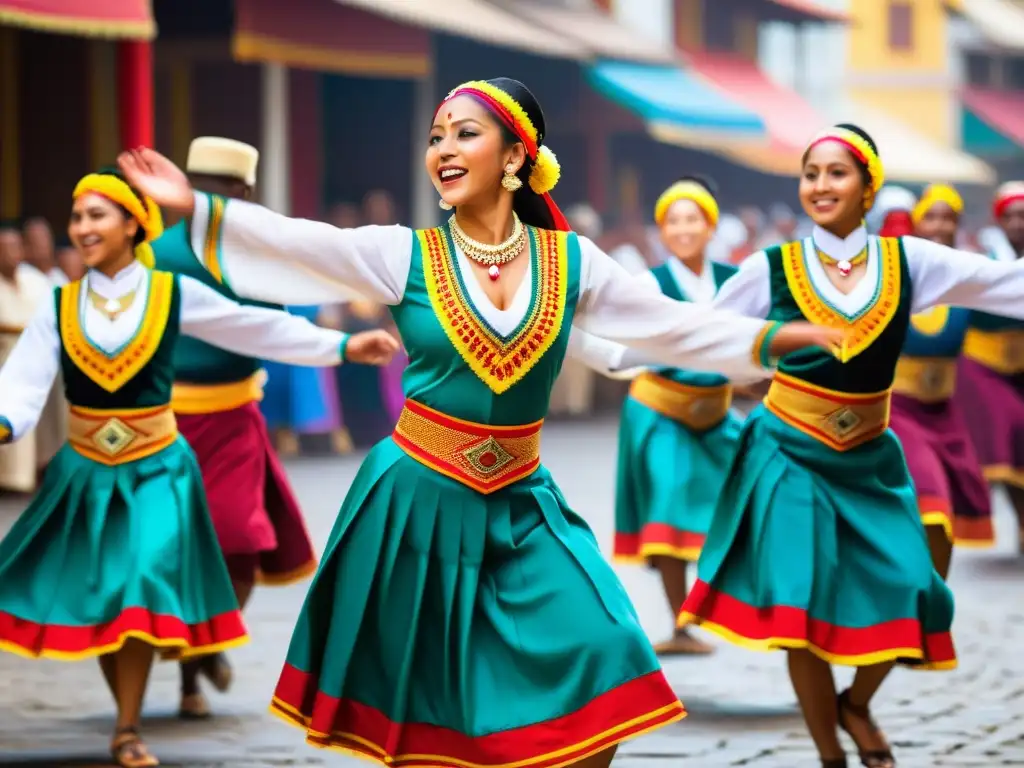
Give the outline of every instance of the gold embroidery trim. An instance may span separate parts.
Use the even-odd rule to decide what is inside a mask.
[[[187,415],[215,413],[232,410],[252,402],[260,402],[263,398],[263,389],[266,379],[266,372],[261,370],[241,381],[217,384],[196,384],[175,382],[172,392],[172,408],[175,413]]]
[[[955,389],[957,364],[955,358],[917,357],[904,356],[900,358],[897,364],[892,388],[894,392],[908,396],[925,403],[934,403],[947,401],[953,396]]]
[[[490,494],[533,473],[540,466],[540,438],[543,421],[521,426],[493,426],[456,419],[412,400],[407,400],[392,437],[395,443],[416,461],[481,493]]]
[[[151,360],[162,340],[169,318],[174,281],[172,273],[153,271],[150,276],[149,292],[140,325],[133,337],[117,355],[109,357],[90,343],[82,327],[79,313],[81,282],[72,282],[61,289],[60,312],[60,329],[66,353],[78,368],[95,383],[108,392],[116,392],[142,370]]]
[[[881,264],[879,292],[872,305],[852,320],[827,304],[820,296],[814,287],[806,266],[802,242],[796,241],[782,246],[782,258],[788,286],[799,309],[808,320],[819,325],[846,329],[848,334],[837,355],[841,362],[847,362],[867,349],[885,330],[894,317],[899,306],[902,280],[898,238],[878,238]]]
[[[1024,371],[1024,330],[1014,329],[999,331],[986,331],[972,328],[967,331],[964,341],[963,352],[967,357],[992,370],[1003,375],[1013,375]]]
[[[442,228],[417,231],[421,249],[426,289],[436,315],[452,344],[473,372],[496,394],[502,394],[523,378],[552,346],[561,329],[565,313],[567,289],[567,233],[531,228],[530,233],[539,252],[537,275],[533,276],[535,292],[539,292],[539,300],[535,301],[530,315],[512,339],[502,340],[482,322],[459,284],[458,267],[449,248],[447,237]]]
[[[219,283],[223,283],[223,275],[219,252],[219,248],[225,207],[225,201],[220,196],[209,196],[210,203],[209,218],[204,245],[203,262],[210,275]]]
[[[73,406],[69,409],[68,442],[75,451],[94,461],[111,466],[139,460],[150,456],[171,445],[178,436],[175,417],[168,405],[150,408],[136,409],[95,409]]]
[[[889,390],[867,394],[851,394],[819,387],[779,372],[775,376],[764,401],[766,408],[789,425],[837,451],[847,451],[880,436],[888,428],[891,396]]]
[[[721,423],[726,417],[732,402],[732,387],[728,384],[710,387],[702,387],[683,384],[646,371],[634,379],[628,392],[632,398],[658,413],[695,431],[705,431]]]

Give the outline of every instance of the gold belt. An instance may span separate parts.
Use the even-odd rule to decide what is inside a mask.
[[[888,428],[890,408],[890,390],[868,394],[852,394],[818,387],[782,373],[776,373],[764,402],[768,409],[786,423],[838,451],[847,451],[880,435]]]
[[[482,493],[488,494],[510,485],[534,472],[540,465],[540,436],[543,420],[522,426],[493,426],[456,419],[411,400],[406,400],[392,437],[396,444],[417,461]]]
[[[905,395],[926,403],[944,402],[953,396],[956,383],[956,359],[948,358],[901,357],[897,363],[892,390],[897,393]]]
[[[178,435],[174,414],[169,405],[148,408],[134,409],[95,409],[71,406],[69,410],[69,444],[78,452],[89,459],[108,465],[117,465],[134,461],[150,456],[172,444]]]
[[[252,402],[260,402],[263,397],[263,388],[266,381],[266,371],[260,370],[242,381],[218,384],[197,384],[176,382],[173,387],[171,404],[174,412],[186,415],[215,413],[234,409]]]
[[[653,373],[648,372],[639,375],[631,384],[629,393],[632,398],[662,415],[697,431],[704,431],[721,423],[727,415],[732,402],[732,387],[728,384],[711,387],[701,387],[679,383]]]
[[[969,358],[1000,374],[1009,375],[1024,372],[1024,330],[1015,329],[1000,331],[983,331],[973,328],[968,330],[964,342],[963,352]]]

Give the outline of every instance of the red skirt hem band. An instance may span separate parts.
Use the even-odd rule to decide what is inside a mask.
[[[987,547],[995,545],[995,531],[991,516],[969,517],[955,514],[948,500],[939,496],[927,495],[918,495],[918,505],[922,522],[926,526],[935,526],[943,528],[948,539],[956,545],[967,547]]]
[[[244,644],[249,637],[240,612],[236,610],[221,614],[201,623],[187,624],[177,617],[152,613],[143,607],[131,607],[123,610],[117,618],[107,623],[91,626],[43,625],[0,612],[0,649],[31,658],[50,658],[70,661],[117,652],[129,638],[139,639],[160,649],[165,659],[209,654]]]
[[[684,718],[686,710],[672,691],[660,670],[629,681],[599,696],[575,712],[553,720],[477,737],[472,737],[449,728],[422,723],[394,723],[382,711],[348,699],[338,699],[316,689],[316,678],[286,663],[271,705],[271,712],[306,731],[306,741],[313,746],[355,754],[387,765],[415,768],[560,768],[593,755],[618,743]],[[312,701],[312,713],[302,703]]]
[[[663,523],[649,523],[644,525],[640,533],[628,533],[616,531],[614,541],[613,557],[622,561],[641,561],[651,557],[661,555],[694,562],[698,559],[706,538],[704,534],[688,531]]]
[[[755,607],[714,589],[699,579],[694,585],[679,614],[676,624],[680,627],[697,624],[740,646],[756,650],[806,649],[831,663],[856,666],[863,666],[889,661],[913,661],[918,668],[935,669],[952,669],[958,664],[951,632],[926,633],[917,619],[897,619],[865,627],[843,627],[810,617],[805,610],[787,606]]]

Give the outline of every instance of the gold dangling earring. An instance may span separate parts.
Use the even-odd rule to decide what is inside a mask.
[[[448,211],[452,210],[453,206],[447,202],[442,198],[438,202],[439,207],[443,210]]]
[[[515,174],[514,166],[506,166],[504,174],[500,185],[506,190],[513,193],[520,189],[523,185],[523,183]]]

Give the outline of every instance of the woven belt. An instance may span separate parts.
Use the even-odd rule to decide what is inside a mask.
[[[407,399],[392,437],[396,444],[417,461],[481,493],[488,494],[505,487],[529,475],[539,467],[540,435],[543,421],[523,426],[493,426],[456,419]]]
[[[215,413],[234,409],[252,402],[260,402],[263,397],[263,388],[266,381],[266,371],[260,370],[242,381],[218,384],[200,384],[176,382],[173,387],[171,404],[174,412],[187,415]]]
[[[108,465],[117,465],[142,459],[158,452],[174,442],[178,434],[174,415],[169,405],[150,408],[113,410],[95,409],[71,406],[68,420],[69,443],[77,452],[90,459]]]
[[[901,357],[897,364],[892,390],[925,403],[937,403],[949,400],[954,394],[956,382],[956,359],[947,358]]]
[[[764,402],[768,409],[786,423],[838,451],[845,451],[862,444],[884,433],[888,426],[891,399],[889,390],[868,394],[852,394],[822,388],[777,372]]]
[[[629,393],[632,398],[655,411],[696,431],[704,431],[721,423],[727,415],[732,402],[732,387],[728,384],[711,387],[702,387],[682,384],[649,372],[640,375],[632,381]]]
[[[1000,374],[1011,375],[1024,372],[1024,330],[1015,329],[1011,330],[989,332],[972,328],[968,330],[964,342],[963,352],[969,358]]]

